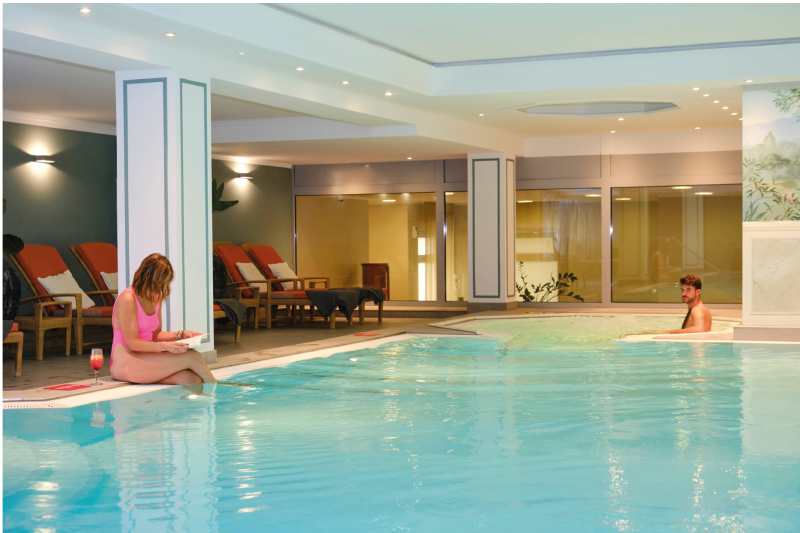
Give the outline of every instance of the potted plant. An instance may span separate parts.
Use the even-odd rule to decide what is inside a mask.
[[[8,260],[4,256],[3,261],[3,303],[4,339],[7,334],[6,327],[6,321],[10,321],[8,325],[9,330],[17,313],[21,292],[21,287],[19,279],[16,272]],[[3,254],[18,254],[24,247],[24,243],[19,237],[8,234],[3,234]],[[3,215],[6,210],[6,200],[3,198]]]

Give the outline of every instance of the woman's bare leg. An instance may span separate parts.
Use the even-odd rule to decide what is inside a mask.
[[[202,385],[203,381],[197,374],[190,370],[182,370],[158,382],[158,384],[177,385],[191,386],[196,385]]]
[[[199,352],[192,350],[179,354],[163,352],[159,353],[139,353],[133,352],[124,345],[119,344],[115,347],[111,369],[111,375],[118,380],[144,384],[157,383],[184,370],[189,370],[198,376],[205,383],[212,383],[216,381]]]

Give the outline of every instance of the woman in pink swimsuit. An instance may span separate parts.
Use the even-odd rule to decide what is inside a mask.
[[[212,383],[216,381],[207,366],[201,354],[175,341],[201,334],[190,331],[166,332],[161,330],[161,304],[169,296],[171,283],[174,275],[169,259],[159,254],[150,254],[142,263],[135,273],[131,287],[120,292],[113,309],[112,322],[114,336],[111,353],[110,372],[114,379],[144,384],[198,385],[202,383]]]

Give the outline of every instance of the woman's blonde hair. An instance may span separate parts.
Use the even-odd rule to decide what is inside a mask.
[[[174,271],[168,259],[164,256],[157,253],[153,253],[145,258],[135,273],[133,279],[131,286],[137,296],[153,302],[162,302],[170,295],[170,285],[174,276]]]

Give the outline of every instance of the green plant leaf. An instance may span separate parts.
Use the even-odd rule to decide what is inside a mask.
[[[8,234],[3,234],[3,253],[8,254],[15,255],[22,251],[24,247],[24,243],[21,238]]]

